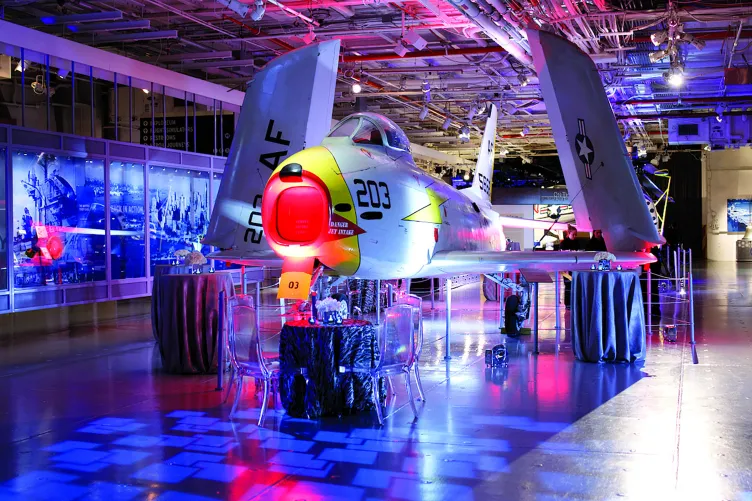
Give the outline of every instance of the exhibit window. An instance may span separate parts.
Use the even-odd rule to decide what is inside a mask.
[[[150,259],[152,274],[156,265],[173,264],[176,260],[175,253],[180,250],[197,251],[208,254],[210,248],[201,243],[208,227],[210,214],[209,199],[209,173],[205,172],[155,166],[149,166],[149,217]]]
[[[139,163],[112,161],[110,165],[110,202],[110,237],[111,259],[111,276],[113,280],[121,279],[140,278],[145,276],[146,261],[145,242],[145,188],[144,184],[145,166]]]
[[[12,154],[13,186],[13,252],[14,280],[16,288],[33,287],[54,284],[61,285],[106,280],[104,160],[59,156],[50,153],[17,151]]]
[[[7,290],[8,286],[8,280],[7,255],[9,243],[7,228],[7,215],[6,192],[6,173],[5,169],[6,161],[6,150],[0,147],[0,290]]]

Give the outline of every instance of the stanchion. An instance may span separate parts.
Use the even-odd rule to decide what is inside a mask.
[[[261,330],[260,316],[261,298],[261,281],[256,281],[255,308],[255,314],[256,328],[259,333]]]
[[[676,288],[677,286],[677,293],[678,291],[679,286],[678,282],[679,276],[678,255],[678,249],[675,249],[673,253],[674,257],[674,278],[677,279]]]
[[[558,337],[561,329],[560,299],[560,289],[561,275],[559,271],[554,273],[555,279],[555,329]]]
[[[224,328],[225,306],[225,291],[219,291],[218,310],[218,319],[217,342],[216,351],[217,349],[217,384],[216,391],[222,391],[223,385],[224,367]]]
[[[445,290],[446,298],[446,340],[445,355],[444,360],[451,360],[450,351],[451,322],[451,279],[447,279],[445,283],[446,283],[446,292]]]
[[[647,274],[647,294],[648,298],[647,319],[647,333],[650,334],[652,333],[652,273],[650,268],[648,265]]]
[[[246,268],[244,264],[242,267],[241,265],[241,290],[243,295],[247,295],[246,282]]]
[[[286,314],[285,307],[285,300],[283,299],[279,299],[280,308],[281,312],[281,325],[284,326],[285,324],[285,312]]]
[[[689,268],[688,284],[689,290],[690,328],[691,344],[694,345],[695,343],[695,329],[694,306],[693,281],[692,262],[692,252],[690,248],[689,253],[689,259],[690,263]]]
[[[387,284],[387,307],[391,307],[393,304],[393,285],[391,284]]]
[[[539,352],[539,342],[538,323],[539,319],[538,310],[538,285],[540,285],[536,282],[532,284],[533,289],[534,303],[534,314],[533,319],[534,323],[533,330],[534,342],[534,346],[533,353],[538,354]]]
[[[375,325],[380,325],[380,319],[381,299],[380,280],[376,280],[375,286],[376,302],[376,321]]]
[[[431,294],[431,310],[433,311],[435,308],[435,278],[431,276],[430,280]]]
[[[500,313],[499,330],[503,330],[505,326],[504,323],[504,302],[503,293],[504,289],[499,285],[497,284],[498,293],[498,297],[500,305],[499,309]]]

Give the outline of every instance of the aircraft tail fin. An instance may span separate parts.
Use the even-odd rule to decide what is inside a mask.
[[[305,148],[318,145],[330,130],[340,45],[339,40],[332,40],[291,51],[269,62],[254,78],[247,89],[207,233],[204,242],[224,250],[223,259],[229,260],[230,254],[239,258],[257,255],[274,255],[263,235],[261,220],[261,198],[271,173],[287,157]]]
[[[572,43],[551,33],[528,28],[527,35],[568,190],[578,229],[587,231],[601,228],[609,251],[638,251],[662,242],[633,168],[597,69],[591,58]]]
[[[498,117],[498,110],[495,104],[489,104],[488,115],[480,148],[471,189],[479,199],[490,202],[490,195],[493,176],[494,158],[496,132]]]

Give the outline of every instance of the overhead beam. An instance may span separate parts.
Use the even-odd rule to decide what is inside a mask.
[[[155,31],[136,33],[124,33],[112,35],[109,35],[98,37],[93,41],[94,44],[130,41],[143,41],[165,39],[178,39],[178,34],[176,30],[165,30],[163,31]]]

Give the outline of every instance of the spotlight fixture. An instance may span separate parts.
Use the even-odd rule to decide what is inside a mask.
[[[306,45],[310,45],[316,38],[316,35],[312,27],[309,27],[309,30],[307,34],[302,37],[302,39]]]
[[[509,150],[503,147],[502,147],[499,152],[500,156],[504,157],[509,154]]]
[[[723,121],[722,115],[718,115],[717,114],[716,119],[719,123]]]
[[[441,129],[445,131],[448,130],[451,125],[451,119],[447,112],[447,116],[444,122],[441,127]]]
[[[424,104],[419,114],[419,119],[421,120],[425,120],[428,114],[429,110],[427,106],[427,105]]]
[[[649,58],[650,62],[654,64],[660,61],[665,58],[670,54],[667,50],[660,50],[658,51],[652,52],[649,54]]]
[[[401,40],[399,41],[398,41],[393,50],[398,56],[403,57],[408,53],[408,49],[404,46],[402,40]]]
[[[35,94],[40,95],[44,94],[46,89],[45,84],[44,86],[43,76],[38,74],[35,80],[35,81],[31,83],[31,87],[33,90]]]
[[[675,63],[671,65],[668,71],[663,73],[663,77],[666,82],[673,87],[679,87],[683,85],[684,81],[684,66],[680,63]]]
[[[22,72],[28,69],[30,62],[27,60],[19,60],[19,61],[16,67],[15,66],[15,71],[20,72]]]
[[[402,38],[403,42],[407,42],[409,44],[413,46],[418,50],[423,50],[427,45],[427,41],[422,37],[414,30],[408,30]]]
[[[520,134],[523,138],[524,137],[529,134],[530,130],[528,126],[524,126],[521,131]]]
[[[425,102],[428,103],[431,101],[431,88],[430,84],[427,79],[424,79],[421,85],[421,89],[423,93],[423,97]]]
[[[60,68],[57,73],[58,78],[63,79],[64,79],[69,75],[70,71],[66,69]]]
[[[465,181],[469,181],[470,179],[470,175],[468,171],[465,171],[463,178]]]
[[[459,134],[459,138],[461,143],[465,143],[469,142],[470,138],[470,134],[469,127],[465,125],[461,127]]]
[[[645,145],[644,144],[642,145],[638,145],[637,148],[638,157],[641,158],[646,157],[647,155],[647,149]]]
[[[668,33],[665,31],[659,31],[661,32],[657,32],[650,35],[650,38],[653,44],[657,47],[663,44],[668,38]]]
[[[517,77],[521,87],[524,87],[528,85],[529,81],[529,79],[527,75],[523,73],[524,74],[519,74],[518,77]]]
[[[256,22],[261,20],[264,16],[266,6],[264,0],[255,0],[253,6],[254,4],[254,8],[251,14],[251,19]]]
[[[479,110],[478,109],[479,107],[477,102],[474,102],[471,106],[471,107],[468,113],[467,118],[468,121],[472,121],[474,117],[475,117]]]
[[[362,92],[362,87],[360,83],[356,82],[352,84],[352,91],[354,94],[358,94]]]
[[[242,18],[246,17],[251,6],[248,4],[243,3],[237,0],[217,0],[217,2],[227,7],[232,11],[238,14]]]
[[[144,88],[142,89],[143,93],[148,95],[150,93],[149,89]]]

